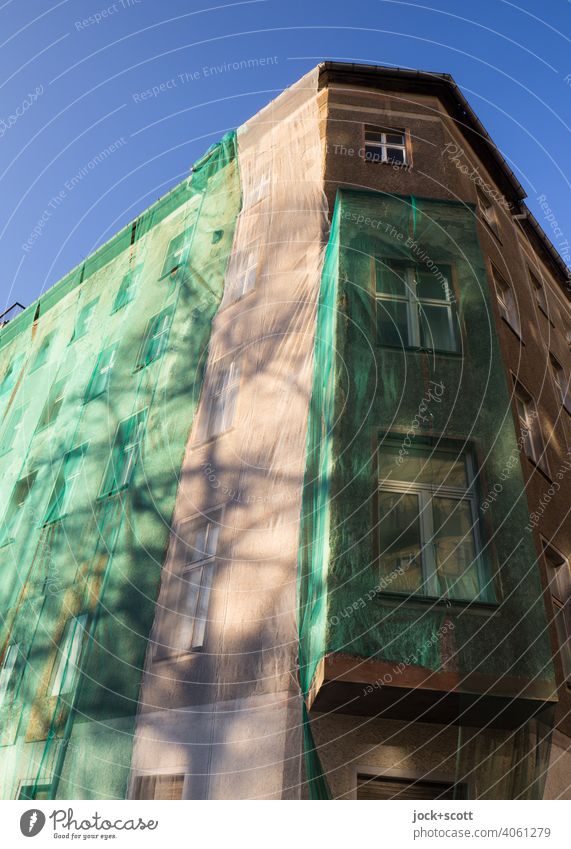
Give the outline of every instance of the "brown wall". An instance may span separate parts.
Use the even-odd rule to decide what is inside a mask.
[[[568,337],[571,327],[571,305],[563,288],[564,280],[556,278],[520,223],[512,217],[517,211],[517,195],[503,200],[497,184],[473,152],[467,139],[436,97],[413,93],[384,91],[332,84],[327,89],[328,119],[325,176],[329,205],[332,212],[337,188],[347,187],[464,201],[477,205],[477,192],[472,172],[475,167],[488,190],[500,198],[494,203],[498,221],[497,234],[479,216],[478,231],[492,291],[491,263],[495,265],[514,289],[520,314],[521,332],[519,337],[500,316],[496,301],[492,299],[495,321],[508,382],[515,374],[535,400],[546,445],[550,473],[547,477],[522,453],[521,458],[530,513],[535,511],[566,462],[571,459],[571,418],[561,404],[549,363],[549,351],[553,352],[568,374],[571,370],[571,355]],[[571,471],[561,479],[561,489],[555,494],[533,532],[544,588],[547,584],[545,564],[541,555],[541,536],[567,557],[571,557],[571,524],[568,517]],[[362,155],[365,123],[406,129],[409,137],[409,163],[406,167],[366,162]],[[571,688],[560,682],[558,716],[559,731],[571,736]],[[538,308],[527,269],[528,265],[535,266],[535,275],[543,281],[549,306],[549,318]],[[545,592],[548,615],[552,618],[551,599]],[[561,663],[556,659],[557,679],[562,682]],[[555,632],[552,627],[552,645],[556,648]]]

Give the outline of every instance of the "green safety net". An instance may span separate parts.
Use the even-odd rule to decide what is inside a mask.
[[[194,166],[193,173],[0,331],[0,471],[3,481],[0,506],[3,579],[0,588],[0,790],[1,798],[122,798],[126,796],[140,683],[184,451],[200,394],[212,322],[223,294],[224,277],[241,202],[235,133],[229,133]]]
[[[547,620],[533,540],[525,529],[528,515],[516,433],[510,407],[510,393],[492,317],[491,298],[471,205],[362,191],[338,191],[324,271],[316,332],[314,381],[310,415],[299,556],[300,658],[302,688],[306,699],[320,686],[316,672],[328,654],[388,662],[396,672],[408,665],[422,670],[454,673],[459,693],[494,692],[516,698],[530,685],[540,706],[553,698],[555,687]],[[459,771],[465,772],[476,743],[489,746],[490,735],[469,735],[473,746],[459,745]],[[315,772],[317,751],[305,763],[310,776]],[[501,770],[502,757],[491,758],[492,769]],[[492,504],[489,489],[501,480]],[[526,750],[533,761],[537,747],[530,744]],[[498,793],[517,793],[503,784]]]

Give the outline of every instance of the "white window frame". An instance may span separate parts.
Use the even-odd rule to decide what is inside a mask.
[[[549,318],[549,307],[546,290],[538,275],[528,266],[528,273],[535,300],[540,310]]]
[[[136,370],[142,369],[161,358],[165,352],[168,342],[168,338],[174,319],[174,306],[172,305],[162,310],[150,318],[147,324],[145,335],[142,342],[137,360]],[[157,347],[152,359],[148,359],[148,352],[152,345],[158,339]]]
[[[125,308],[134,298],[134,291],[136,288],[143,269],[143,263],[139,263],[134,269],[128,271],[123,277],[114,299],[111,312],[112,314]],[[123,302],[118,305],[119,297],[123,292]]]
[[[198,442],[205,442],[224,434],[232,427],[236,414],[241,377],[240,354],[224,356],[213,363],[211,376],[207,386],[200,417],[198,433]]]
[[[478,204],[478,208],[482,218],[495,235],[498,236],[499,223],[496,208],[490,197],[482,190],[476,186]]]
[[[186,223],[186,227],[169,240],[165,254],[160,279],[162,279],[174,273],[184,264],[188,261],[193,241],[197,217],[196,214],[191,221]],[[171,254],[171,246],[176,240],[185,235],[188,237],[182,240],[181,247],[174,252],[173,259],[176,258],[176,265],[168,261]],[[167,264],[170,266],[168,269]]]
[[[76,341],[84,337],[88,334],[91,323],[92,323],[99,298],[97,296],[87,303],[79,307],[71,342]],[[85,313],[86,317],[83,323],[83,329],[80,325],[80,321]],[[81,333],[77,332],[81,329]]]
[[[130,485],[134,467],[140,456],[142,443],[144,438],[147,418],[147,408],[143,408],[120,422],[116,430],[108,462],[101,485],[99,499],[115,494]],[[134,417],[138,418],[134,432],[133,440],[122,445],[121,456],[123,465],[120,481],[116,479],[115,458],[115,449],[122,427]],[[107,489],[112,468],[113,480],[114,485],[112,489]]]
[[[22,520],[25,506],[37,477],[37,470],[31,470],[20,477],[15,483],[7,507],[5,511],[0,529],[0,546],[12,542],[17,536],[20,524]],[[22,497],[17,503],[14,501],[18,484],[29,482]]]
[[[176,578],[178,582],[177,605],[178,616],[184,615],[186,619],[178,623],[175,648],[178,654],[200,651],[205,643],[212,588],[216,567],[216,560],[220,528],[221,512],[215,512],[196,521],[192,529],[195,547],[193,548],[194,554],[185,560],[180,576]],[[189,594],[196,596],[193,600],[194,607],[192,611],[186,609],[188,604]],[[197,588],[198,592],[189,591],[190,587]]]
[[[401,166],[408,164],[406,137],[406,130],[399,128],[393,129],[366,124],[364,130],[365,162],[382,163]],[[393,161],[389,154],[390,149],[398,150],[402,152],[403,158],[403,162]],[[380,152],[380,158],[369,158],[367,155],[367,148],[373,148]],[[391,142],[387,140],[387,136],[397,136],[400,135],[402,139],[402,143]],[[380,140],[373,140],[367,137],[371,133],[382,136]]]
[[[270,193],[271,181],[271,173],[269,169],[262,171],[257,182],[251,189],[249,200],[249,206],[253,206],[268,197]],[[255,165],[252,174],[256,174],[257,167],[256,169]]]
[[[0,711],[7,702],[7,698],[12,679],[20,651],[20,643],[14,642],[9,644],[6,648],[2,664],[0,668]]]
[[[86,402],[91,400],[106,392],[107,392],[112,371],[114,367],[117,351],[118,343],[113,343],[101,350],[98,356],[97,361],[91,376],[86,393]],[[93,389],[95,384],[103,374],[105,377],[105,386],[94,394]],[[106,365],[102,366],[102,358],[109,350],[111,351],[110,358]]]
[[[30,373],[33,373],[45,365],[48,361],[55,336],[55,331],[51,331],[46,333],[39,344],[32,362],[30,369]]]
[[[48,502],[47,514],[48,518],[52,509],[57,508],[57,515],[46,519],[47,522],[57,521],[63,518],[67,513],[70,504],[72,500],[77,481],[81,475],[83,470],[84,458],[88,447],[88,443],[84,443],[66,452],[61,465]],[[67,467],[68,463],[77,456],[77,460],[72,465],[71,475]]]
[[[506,280],[496,267],[492,264],[492,272],[494,283],[500,314],[511,328],[515,331],[518,336],[521,336],[521,328],[515,295],[513,288]]]
[[[520,382],[514,376],[514,400],[516,408],[519,426],[518,440],[521,437],[525,454],[535,465],[549,475],[549,468],[544,440],[536,404],[534,398]]]
[[[79,671],[86,631],[87,613],[82,613],[67,620],[57,652],[57,656],[50,688],[50,696],[58,698],[69,693],[74,689]],[[71,675],[68,673],[71,668]]]
[[[557,358],[550,352],[550,362],[555,381],[561,401],[567,412],[571,413],[571,374],[567,381],[565,379],[565,370]]]
[[[447,299],[417,298],[417,275],[418,267],[413,264],[405,266],[402,270],[405,287],[405,295],[396,295],[378,291],[377,280],[377,275],[383,273],[379,266],[386,266],[395,261],[390,259],[381,259],[377,257],[373,260],[374,266],[374,287],[377,312],[381,303],[401,303],[406,305],[408,340],[403,344],[403,348],[420,348],[447,353],[459,353],[459,331],[457,327],[456,314],[454,307],[453,289],[450,280],[446,277],[447,286],[443,289]],[[447,311],[448,325],[451,337],[455,344],[454,349],[432,348],[421,345],[421,322],[420,315],[423,305],[434,306]],[[442,266],[450,270],[450,278],[453,270],[447,264]],[[378,338],[378,343],[382,345],[389,344]],[[401,274],[400,270],[394,273]]]
[[[35,431],[41,431],[51,426],[56,420],[64,400],[66,391],[67,379],[63,378],[55,381],[49,392],[43,407],[41,415]],[[49,408],[51,416],[44,422],[45,415]],[[59,402],[59,404],[56,415],[53,414],[53,410]]]
[[[0,384],[0,395],[1,395],[13,388],[16,381],[16,374],[23,364],[26,354],[20,353],[13,356],[8,365],[2,377]]]
[[[133,468],[139,456],[145,424],[145,416],[142,416],[137,423],[132,440],[124,445],[122,453],[126,458],[124,463],[120,482],[118,482],[118,489],[121,489],[129,484],[133,472]]]
[[[19,436],[20,431],[24,424],[24,415],[28,403],[24,402],[15,407],[9,417],[8,417],[0,439],[0,456],[11,450],[15,444]],[[10,432],[11,436],[9,444],[5,441]]]
[[[479,587],[479,594],[474,599],[450,599],[454,601],[467,601],[484,600],[491,592],[483,557],[483,549],[478,504],[478,495],[475,484],[477,475],[471,450],[466,450],[461,453],[466,466],[467,488],[406,481],[395,479],[379,479],[378,486],[380,492],[404,495],[417,495],[419,508],[418,517],[420,536],[420,550],[422,577],[422,585],[413,594],[438,598],[447,597],[446,592],[439,589],[437,560],[433,538],[435,533],[433,510],[431,504],[433,497],[450,499],[459,502],[469,502],[470,508],[472,537],[475,551],[475,563]],[[410,452],[420,454],[429,463],[435,455],[448,453],[458,457],[458,453],[454,448],[439,447],[435,449],[428,447],[426,449],[412,448]],[[379,444],[379,469],[381,465],[380,457],[384,445],[396,444],[396,440],[391,439]],[[387,576],[382,571],[380,575],[381,580]],[[378,549],[382,552],[382,540]]]
[[[256,285],[257,274],[260,258],[261,236],[255,236],[251,241],[237,251],[235,258],[234,272],[235,282],[233,288],[233,300],[236,301],[253,291]]]

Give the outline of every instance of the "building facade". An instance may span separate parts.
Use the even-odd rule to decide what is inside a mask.
[[[0,443],[3,580],[0,590],[0,752],[3,798],[571,798],[571,662],[569,470],[571,466],[571,314],[568,270],[523,202],[526,195],[450,76],[324,62],[205,154],[188,177],[0,331]]]

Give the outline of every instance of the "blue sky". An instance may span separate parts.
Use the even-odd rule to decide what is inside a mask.
[[[571,1],[485,0],[476,4],[449,0],[427,0],[425,5],[394,0],[363,0],[359,3],[261,0],[228,3],[193,0],[0,0],[0,246],[3,274],[2,307],[18,300],[27,305],[137,214],[186,175],[192,162],[228,129],[234,128],[321,59],[360,61],[452,73],[528,193],[528,203],[541,223],[545,221],[537,197],[544,194],[563,234],[571,242],[570,176],[571,172]],[[116,141],[118,149],[69,189],[65,187],[97,154]],[[272,57],[273,63],[253,69],[224,72],[223,64]],[[175,80],[156,96],[142,100],[139,92]],[[41,219],[40,235],[23,248]]]

